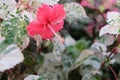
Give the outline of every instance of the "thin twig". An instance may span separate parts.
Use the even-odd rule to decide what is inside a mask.
[[[103,19],[105,23],[107,23],[103,13],[98,9],[96,10],[99,12]]]
[[[116,73],[115,72],[114,70],[110,65],[109,68],[112,72],[115,78],[115,80],[119,80]]]
[[[103,63],[102,61],[100,68],[98,69],[101,70],[102,66],[103,68],[106,62],[106,59]],[[112,53],[108,55],[107,58],[107,59],[110,58],[113,53]]]

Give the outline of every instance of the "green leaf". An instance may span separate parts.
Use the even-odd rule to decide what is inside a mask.
[[[92,56],[90,57],[83,62],[84,65],[89,65],[93,67],[95,69],[99,69],[102,61],[100,61],[100,59],[96,56]]]
[[[27,36],[26,28],[27,24],[24,20],[25,19],[19,18],[13,18],[9,20],[4,20],[0,25],[1,31],[0,35],[1,33],[1,36],[4,36],[6,40],[5,41],[10,44],[15,43],[20,46],[23,42],[23,41]]]
[[[90,50],[86,49],[87,50],[83,50],[80,54],[79,56],[75,61],[75,66],[77,67],[83,63],[87,58],[94,54],[94,52]]]
[[[65,53],[75,59],[77,57],[80,55],[80,52],[88,48],[89,42],[83,39],[82,39],[78,41],[77,41],[75,45],[67,47],[66,48],[66,52]]]
[[[37,79],[39,80],[48,80],[46,79],[42,77],[42,78]]]
[[[78,41],[77,40],[76,47],[79,51],[85,50],[84,49],[88,48],[89,42],[83,39],[82,39]]]
[[[98,75],[86,74],[82,77],[82,80],[101,80],[101,77]]]
[[[36,62],[33,56],[34,55],[30,55],[33,53],[24,53],[25,61],[24,59],[24,64],[28,66],[32,67],[36,65]],[[32,72],[33,72],[33,71],[32,70]]]
[[[84,60],[86,60],[89,56],[93,55],[93,52],[89,50],[85,50],[88,48],[89,42],[83,39],[82,39],[78,41],[77,41],[75,45],[67,47],[66,48],[66,49],[63,55],[62,56],[62,64],[65,71],[68,71],[76,68],[82,64]]]
[[[44,57],[40,55],[36,57],[36,61],[38,64],[42,64],[44,61]]]
[[[75,46],[70,46],[66,48],[66,52],[65,53],[75,59],[75,58],[79,56],[80,52]]]
[[[58,38],[56,37],[54,37],[53,42],[54,46],[53,51],[53,56],[54,56],[56,60],[61,61],[61,56],[65,48],[65,45],[62,43],[60,43]]]
[[[40,67],[37,74],[38,74],[42,77],[40,78],[45,78],[42,80],[64,80],[63,75],[62,69],[60,68],[54,68],[50,66],[46,66],[48,67]]]

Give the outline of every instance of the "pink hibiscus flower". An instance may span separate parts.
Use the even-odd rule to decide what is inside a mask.
[[[57,32],[63,28],[64,20],[65,16],[65,12],[63,6],[59,4],[55,4],[54,6],[51,6],[44,4],[42,6],[38,8],[37,14],[36,16],[36,20],[33,21],[29,23],[29,25],[27,27],[27,31],[29,35],[33,37],[35,35],[39,35],[44,39],[52,39],[52,38],[54,35],[58,37],[60,37],[55,33]]]

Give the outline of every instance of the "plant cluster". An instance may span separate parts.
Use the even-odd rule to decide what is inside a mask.
[[[3,80],[119,80],[120,78],[120,0],[0,0],[0,73],[0,79]]]

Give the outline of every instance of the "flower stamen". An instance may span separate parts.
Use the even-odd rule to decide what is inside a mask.
[[[48,27],[59,40],[62,44],[64,41],[64,39],[59,36],[51,27],[49,24]]]

